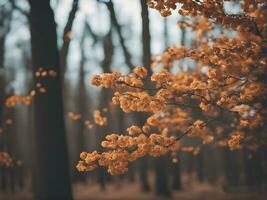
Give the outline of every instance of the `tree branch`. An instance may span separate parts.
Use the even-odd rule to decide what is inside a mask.
[[[63,43],[62,47],[60,51],[60,62],[62,69],[62,76],[63,78],[66,71],[67,56],[69,48],[69,46],[71,38],[71,32],[72,28],[76,13],[78,9],[78,6],[79,0],[73,0],[72,7],[72,8],[69,14],[67,22],[64,29],[63,36]]]
[[[117,31],[119,38],[120,43],[122,48],[125,59],[125,62],[131,71],[134,67],[134,66],[131,61],[131,56],[125,44],[125,41],[122,34],[121,27],[118,22],[115,12],[113,2],[110,0],[108,1],[100,1],[98,2],[105,3],[110,13],[111,22],[114,26]]]
[[[29,17],[29,13],[18,6],[16,5],[15,0],[10,0],[10,1],[12,8],[20,12],[20,13],[28,18]]]

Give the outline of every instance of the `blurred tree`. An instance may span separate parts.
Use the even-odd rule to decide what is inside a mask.
[[[149,15],[148,11],[147,2],[146,0],[140,0],[141,8],[142,26],[142,40],[143,58],[143,64],[148,71],[148,75],[150,75],[152,74],[151,67],[151,46],[151,40],[149,24]]]
[[[37,199],[72,199],[70,180],[68,166],[67,142],[66,141],[64,121],[62,92],[59,57],[57,42],[56,25],[54,19],[54,13],[50,6],[50,0],[29,0],[30,6],[30,13],[29,17],[32,49],[33,73],[35,73],[39,68],[43,68],[45,70],[53,70],[57,73],[56,77],[41,79],[38,77],[34,76],[34,82],[35,84],[39,83],[45,87],[46,91],[45,95],[37,94],[34,100],[35,138],[36,142],[37,166],[38,173],[37,184],[38,186],[36,196]]]
[[[103,39],[103,44],[104,58],[101,63],[102,68],[104,73],[108,73],[112,71],[110,69],[113,57],[114,49],[114,47],[112,39],[112,30],[110,29]],[[111,94],[110,90],[104,89],[102,89],[100,93],[99,99],[98,110],[102,110],[104,108],[108,108],[109,111],[107,113],[111,112],[110,111],[110,100]],[[100,145],[101,141],[105,138],[105,132],[109,131],[111,127],[111,123],[108,122],[108,124],[103,126],[97,126],[95,131],[96,135],[96,140],[99,145],[98,144],[98,149],[99,151],[103,150],[102,146]],[[98,180],[102,189],[104,190],[106,188],[106,184],[107,178],[108,175],[106,171],[102,169],[98,169]],[[107,118],[111,120],[111,116]]]
[[[249,156],[251,156],[248,151],[248,150],[245,149],[244,152],[244,157],[243,161],[244,166],[245,178],[246,185],[247,185],[249,190],[254,191],[259,191],[262,189],[261,187],[264,183],[266,176],[266,169],[264,169],[264,166],[266,166],[263,162],[264,159],[263,158],[264,153],[262,152],[257,152],[251,157]]]
[[[111,23],[115,28],[118,34],[120,43],[122,48],[125,60],[125,62],[129,68],[129,69],[133,69],[134,66],[131,61],[131,56],[127,48],[125,43],[125,39],[123,37],[121,29],[121,26],[118,21],[116,15],[114,8],[114,4],[113,4],[112,0],[108,0],[110,1],[105,2],[105,4],[107,7],[109,11],[110,15]]]
[[[4,119],[5,101],[6,95],[7,97],[6,90],[6,70],[4,66],[5,64],[5,54],[6,50],[5,45],[6,37],[10,30],[10,24],[12,16],[12,11],[11,7],[4,4],[5,5],[0,5],[0,127],[3,132]],[[7,174],[8,176],[6,167],[1,165],[0,168],[0,186],[1,190],[6,190],[7,188],[7,178],[8,180]],[[5,135],[2,135],[0,139],[0,150],[2,150],[6,151],[7,140]]]
[[[8,33],[10,29],[10,23],[12,15],[12,11],[11,9],[6,7],[5,5],[1,5],[0,8],[0,29],[1,27],[0,36],[0,69],[2,69],[4,68],[4,64],[5,48],[5,40]]]
[[[167,50],[169,46],[169,37],[168,28],[169,30],[168,25],[168,20],[167,18],[163,18],[163,30],[164,44],[164,49]]]
[[[60,50],[60,64],[62,69],[61,72],[62,70],[63,80],[66,70],[67,60],[67,56],[69,51],[69,47],[72,36],[72,28],[73,24],[78,8],[79,0],[73,0],[72,7],[70,12],[68,16],[67,22],[64,28],[63,35],[63,44]]]
[[[150,45],[151,39],[150,41],[149,21],[148,9],[147,7],[146,0],[140,0],[141,9],[142,29],[142,52],[143,50],[142,62],[145,67],[150,75],[152,72],[150,67],[151,63],[151,50]],[[140,159],[140,177],[142,186],[142,190],[146,192],[150,191],[150,186],[148,180],[148,168],[149,170],[148,161],[148,157],[144,157]],[[144,113],[136,113],[135,116],[137,119],[140,126],[145,122],[147,115],[146,117]]]
[[[80,51],[81,55],[79,71],[79,78],[76,93],[75,101],[75,105],[77,105],[77,112],[81,115],[81,119],[86,119],[88,105],[86,104],[87,100],[87,96],[85,84],[85,68],[86,58],[87,60],[85,53],[86,52],[85,39],[87,36],[87,31],[86,26],[83,31],[80,43]],[[74,153],[75,157],[75,161],[76,163],[78,158],[79,152],[80,152],[84,149],[85,145],[84,136],[85,127],[84,120],[78,120],[77,122],[77,126],[75,126],[75,139],[77,139],[77,147],[73,153]],[[77,170],[74,174],[73,181],[80,181],[84,182],[85,180],[85,176],[81,174],[77,173]]]
[[[227,191],[231,191],[236,190],[240,183],[240,174],[238,162],[238,152],[230,152],[229,149],[225,148],[224,150],[223,148],[224,164],[225,176],[226,180],[226,184],[224,189]]]
[[[151,59],[152,55],[151,54],[151,39],[149,23],[149,14],[148,10],[147,1],[145,0],[140,0],[141,6],[142,28],[142,38],[143,60],[143,64],[147,70],[148,71],[148,75],[152,75],[151,64],[152,60]],[[156,178],[155,180],[156,194],[160,196],[170,196],[170,191],[168,187],[168,185],[167,162],[163,162],[167,160],[167,159],[166,155],[162,158],[155,158],[154,163],[155,161],[155,168]],[[141,177],[143,184],[143,188],[146,188],[147,171],[148,170],[146,166],[146,164],[141,170]],[[142,122],[139,124],[143,124],[145,122],[147,115],[146,117],[143,113]],[[147,158],[143,158],[145,159],[141,161],[141,163],[145,163]]]
[[[171,166],[172,174],[171,172],[172,182],[172,189],[175,190],[180,190],[182,189],[181,176],[181,166],[180,168],[181,163],[180,159],[179,154],[178,154],[176,159],[178,160],[173,161],[173,160],[169,162],[171,162]]]

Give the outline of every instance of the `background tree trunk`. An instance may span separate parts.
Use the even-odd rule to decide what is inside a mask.
[[[171,165],[171,169],[172,175],[171,173],[172,179],[172,189],[175,190],[181,190],[182,188],[181,178],[181,174],[180,159],[178,155],[177,155],[178,161],[179,162],[172,162]],[[176,153],[178,154],[178,152]]]
[[[148,72],[148,76],[152,74],[151,67],[151,43],[150,45],[151,39],[149,25],[149,15],[148,11],[147,2],[146,0],[140,0],[141,6],[142,25],[142,36],[143,60],[143,65],[147,68]]]
[[[60,76],[59,55],[57,45],[56,25],[54,19],[54,14],[52,9],[51,9],[49,0],[29,0],[30,6],[31,8],[29,17],[30,25],[33,66],[33,73],[41,67],[45,70],[53,70],[57,72],[57,76],[40,80],[39,78],[34,76],[34,83],[41,83],[46,89],[46,93],[44,94],[37,93],[34,102],[35,135],[37,160],[37,191],[36,195],[37,199],[63,199],[67,200],[72,198],[70,180],[68,166],[67,142],[66,141],[64,121],[63,106],[62,89]]]
[[[166,155],[164,156],[160,156],[162,157],[155,158],[155,164],[156,178],[155,182],[156,190],[156,194],[159,196],[167,197],[171,196],[171,192],[169,188],[168,181],[169,174],[168,173],[168,168],[167,164],[169,159],[168,159]]]

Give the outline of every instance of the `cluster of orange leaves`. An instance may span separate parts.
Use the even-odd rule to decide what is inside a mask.
[[[102,126],[107,125],[108,121],[107,117],[105,117],[101,115],[101,111],[99,110],[95,110],[93,116],[94,116],[94,120],[96,124]]]
[[[25,106],[29,106],[32,102],[33,98],[36,94],[37,92],[44,93],[46,92],[46,88],[40,83],[36,83],[35,87],[34,89],[30,91],[29,95],[24,96],[22,95],[14,95],[7,98],[5,102],[6,107],[10,108],[13,107],[18,104],[21,104]],[[37,77],[44,78],[49,77],[53,77],[57,76],[57,72],[53,70],[44,70],[43,68],[39,68],[35,73],[34,75]]]
[[[159,135],[154,133],[150,134],[143,132],[148,131],[146,126],[141,128],[136,126],[131,126],[133,127],[128,128],[129,135],[119,135],[115,133],[110,134],[106,136],[106,140],[102,141],[101,145],[104,148],[110,149],[110,151],[99,153],[95,151],[91,153],[82,152],[80,156],[82,160],[78,162],[77,169],[80,171],[90,171],[95,169],[99,166],[105,166],[108,168],[108,172],[112,174],[117,174],[127,172],[129,163],[141,157],[148,155],[155,157],[166,154],[168,152],[174,152],[178,149],[180,144],[174,136]]]
[[[112,100],[113,104],[119,105],[124,112],[132,112],[132,111],[153,113],[147,120],[143,127],[132,126],[128,128],[129,136],[110,134],[106,136],[106,140],[102,142],[102,147],[107,150],[103,152],[81,153],[81,159],[77,166],[79,171],[90,171],[100,166],[106,166],[110,174],[119,174],[127,171],[129,162],[146,155],[157,156],[176,151],[191,152],[195,155],[199,153],[201,145],[212,144],[227,147],[231,150],[246,148],[251,151],[259,150],[266,142],[264,123],[266,112],[264,105],[266,98],[266,80],[265,75],[267,62],[266,47],[267,30],[266,21],[267,12],[265,0],[245,0],[241,2],[232,1],[241,5],[242,14],[228,14],[224,7],[226,1],[218,0],[209,1],[161,0],[148,0],[148,5],[157,10],[164,16],[168,16],[177,10],[180,15],[190,17],[191,21],[178,21],[178,26],[192,30],[196,37],[190,47],[181,46],[169,48],[162,56],[154,61],[151,67],[162,67],[149,76],[145,67],[137,67],[129,75],[123,75],[119,72],[107,73],[94,76],[92,80],[93,85],[105,88],[111,88],[115,90]],[[172,73],[177,63],[189,57],[196,65],[195,71],[190,72],[180,68],[179,73]],[[185,136],[189,138],[200,138],[202,142],[197,146],[182,146],[179,142],[181,138]],[[220,33],[214,34],[219,29]]]
[[[108,123],[108,118],[102,115],[101,110],[96,110],[95,110],[93,114],[94,122],[97,125],[102,126],[106,126]],[[73,120],[76,121],[82,120],[82,115],[77,113],[72,112],[68,112],[68,117]],[[87,120],[84,121],[85,126],[89,129],[93,128],[93,125],[91,121],[87,119]],[[108,112],[108,110],[109,109],[106,108],[102,109],[103,112]]]

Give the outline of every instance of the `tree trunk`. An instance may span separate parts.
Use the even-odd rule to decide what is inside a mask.
[[[173,163],[172,161],[171,167],[172,169],[171,168],[172,172],[172,189],[176,190],[180,190],[182,189],[181,176],[181,171],[179,157],[178,158],[178,162]]]
[[[30,6],[31,8],[29,17],[30,25],[32,51],[33,67],[33,73],[40,68],[47,70],[53,70],[57,72],[57,76],[55,77],[40,79],[34,75],[34,83],[41,83],[46,89],[46,93],[42,94],[38,92],[34,100],[35,137],[36,143],[37,165],[37,190],[36,195],[37,199],[72,199],[70,180],[68,168],[69,161],[68,163],[67,145],[65,133],[63,106],[62,89],[60,76],[59,55],[57,45],[56,25],[54,19],[54,14],[52,9],[51,9],[49,0],[29,0]]]
[[[101,145],[101,140],[102,142],[105,138],[105,134],[109,131],[110,125],[110,121],[108,121],[108,124],[104,126],[101,126],[97,125],[95,132],[96,134],[97,151],[102,152],[104,151],[104,149]],[[98,110],[100,110],[104,108],[109,104],[109,100],[111,96],[111,95],[110,91],[106,89],[102,89],[100,94],[99,97],[100,98],[99,100],[100,102],[98,106]],[[101,190],[105,190],[106,188],[106,184],[108,177],[107,171],[103,168],[102,167],[97,169],[97,175],[98,183],[100,184]],[[108,120],[112,119],[111,118],[107,116]]]
[[[203,151],[204,150],[200,151],[198,155],[195,156],[196,162],[196,168],[197,178],[200,183],[203,183],[204,181],[204,158]],[[203,147],[202,147],[203,149],[205,148]]]
[[[147,69],[149,77],[152,73],[151,68],[151,57],[150,38],[149,21],[148,10],[146,2],[146,0],[140,0],[141,8],[142,28],[142,44],[143,56],[142,58],[143,66]],[[142,190],[146,192],[150,191],[150,188],[148,180],[148,159],[149,158],[145,157],[140,159],[140,177],[142,185]],[[135,116],[138,120],[139,125],[141,126],[145,123],[147,116],[146,114],[142,113],[136,113]],[[157,172],[156,175],[157,177]]]
[[[113,57],[114,47],[112,39],[112,31],[110,30],[104,38],[103,43],[104,58],[101,63],[102,68],[104,73],[109,73],[111,72],[110,67]],[[97,126],[96,129],[96,141],[98,145],[98,147],[97,147],[99,151],[103,151],[104,150],[102,146],[101,145],[101,141],[103,141],[105,137],[105,135],[111,126],[109,121],[107,122],[109,123],[105,126]],[[98,110],[100,110],[104,108],[108,108],[110,99],[111,97],[111,91],[106,89],[102,89],[100,94],[99,97],[99,101]],[[98,181],[100,185],[102,190],[104,190],[106,186],[106,183],[108,175],[105,169],[104,168],[100,168],[97,170],[98,174]],[[110,114],[107,113],[108,117],[107,115],[108,120],[109,120],[111,119]]]
[[[148,11],[147,2],[146,0],[140,0],[141,4],[141,8],[142,24],[142,35],[143,59],[143,64],[146,68],[148,71],[148,75],[150,75],[152,74],[151,65],[151,46],[150,42],[151,40],[149,26],[149,15]]]
[[[168,168],[166,164],[168,162],[167,157],[168,156],[160,156],[162,157],[155,158],[155,162],[156,180],[155,182],[156,186],[156,194],[159,196],[167,197],[171,196],[171,193],[168,186]]]
[[[2,69],[0,69],[0,126],[2,129],[3,125],[3,120],[5,100],[5,85],[4,70]],[[5,166],[0,166],[0,187],[1,191],[6,191],[7,187],[7,171]],[[5,150],[5,144],[6,142],[4,137],[6,136],[4,135],[3,134],[0,138],[0,151],[1,151]]]
[[[246,183],[249,188],[249,190],[260,190],[262,185],[264,182],[264,172],[262,160],[262,152],[260,151],[253,154],[252,158],[248,158],[248,151],[246,148],[244,151],[244,157],[245,165],[244,169],[245,173],[245,177]]]
[[[224,166],[226,181],[226,188],[225,186],[226,191],[232,191],[236,189],[239,184],[239,175],[240,177],[238,166],[237,157],[236,153],[238,152],[233,152],[228,149],[224,148],[226,149],[223,149],[224,159]]]
[[[4,68],[4,58],[5,50],[4,46],[5,40],[5,36],[1,36],[3,37],[0,37],[0,70]]]
[[[79,0],[73,0],[72,7],[72,8],[69,14],[67,22],[64,28],[63,37],[63,44],[60,50],[60,63],[61,67],[62,79],[64,79],[64,76],[67,69],[67,57],[69,49],[69,47],[71,39],[71,34],[72,28],[76,13],[78,9],[78,6]]]
[[[87,100],[86,96],[85,79],[84,81],[85,74],[84,67],[85,61],[84,48],[82,43],[81,45],[81,51],[82,51],[79,74],[79,79],[78,83],[76,101],[76,105],[78,105],[78,112],[81,116],[81,120],[77,120],[76,132],[77,142],[75,150],[76,154],[75,152],[76,157],[75,162],[77,163],[79,159],[79,154],[83,151],[85,146],[84,143],[84,132],[85,126],[84,121],[86,117],[86,104]],[[85,182],[85,180],[86,176],[76,170],[75,169],[73,176],[73,181],[80,181]]]

